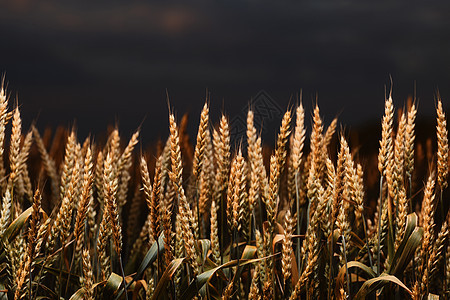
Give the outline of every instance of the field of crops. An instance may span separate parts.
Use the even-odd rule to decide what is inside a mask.
[[[390,96],[385,100],[385,112],[380,123],[381,135],[375,157],[362,157],[336,118],[326,127],[318,106],[311,112],[305,112],[300,101],[285,111],[274,146],[264,146],[254,122],[254,110],[247,111],[245,142],[231,143],[229,118],[224,114],[219,120],[210,120],[208,100],[200,113],[197,137],[192,143],[187,133],[187,117],[177,119],[171,110],[168,116],[169,136],[150,151],[139,151],[138,143],[147,144],[151,141],[139,141],[140,128],[128,139],[121,138],[118,128],[112,128],[104,142],[91,136],[83,141],[78,141],[76,128],[62,128],[41,132],[34,126],[23,130],[19,107],[8,99],[8,92],[2,88],[0,94],[0,193],[1,203],[0,226],[0,299],[328,299],[420,299],[438,296],[447,298],[450,290],[449,214],[446,194],[449,164],[448,135],[446,117],[440,97],[436,101],[435,130],[429,132],[425,142],[416,140],[416,103],[411,102],[397,111]],[[304,120],[312,115],[312,128],[306,128]]]

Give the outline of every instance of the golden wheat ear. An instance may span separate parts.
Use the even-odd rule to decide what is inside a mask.
[[[161,170],[162,164],[162,157],[158,157],[155,168],[155,172],[154,176],[153,187],[151,191],[150,207],[151,223],[151,232],[155,241],[158,239],[161,232],[160,205],[162,194],[162,188],[161,184],[162,180],[162,174]],[[149,179],[145,179],[145,181],[143,180],[144,184],[150,184],[145,182]],[[149,190],[144,185],[144,191]],[[145,168],[146,164],[142,167]],[[144,175],[145,171],[144,169],[143,173]],[[144,163],[144,161],[141,162]]]
[[[12,192],[17,185],[20,174],[19,175],[20,150],[20,146],[22,131],[21,133],[22,127],[22,122],[18,106],[14,111],[12,123],[12,129],[11,136],[9,157],[10,165],[10,172],[8,185]]]
[[[383,117],[382,124],[382,138],[380,142],[380,146],[378,158],[378,166],[381,176],[386,176],[388,165],[392,162],[393,156],[393,146],[392,137],[393,125],[394,109],[393,102],[390,96],[385,102],[385,113]]]
[[[135,147],[138,142],[138,138],[140,133],[138,129],[132,136],[128,144],[124,150],[117,163],[117,170],[119,178],[119,184],[117,194],[117,203],[120,212],[127,201],[128,192],[128,188],[131,178],[131,168],[133,163],[132,158],[133,151]]]
[[[407,122],[405,136],[405,150],[406,154],[405,161],[405,166],[407,179],[409,180],[409,184],[411,184],[413,171],[414,171],[414,166],[415,144],[415,121],[417,112],[416,105],[413,103],[408,112],[407,118]],[[411,191],[411,186],[409,188]]]
[[[174,115],[171,113],[169,117],[170,129],[171,156],[172,168],[170,174],[170,180],[176,192],[178,199],[178,204],[180,221],[183,232],[182,236],[185,244],[185,249],[186,257],[192,269],[193,274],[196,275],[198,271],[198,264],[194,241],[193,229],[196,233],[198,231],[195,225],[196,221],[194,220],[192,212],[187,201],[182,182],[182,166],[181,153],[178,133],[178,129],[176,124]]]
[[[90,145],[88,146],[86,152],[83,165],[83,177],[81,189],[81,195],[75,222],[74,231],[74,236],[76,239],[76,256],[81,255],[82,246],[84,241],[85,221],[88,213],[91,195],[91,191],[93,182],[93,159]]]
[[[117,174],[114,169],[113,162],[113,156],[109,153],[108,153],[105,160],[104,171],[104,180],[105,202],[109,217],[109,225],[111,226],[114,245],[119,258],[122,250],[122,233],[119,218],[118,206],[116,196],[117,191],[118,187],[118,181]]]
[[[437,141],[438,145],[437,150],[437,182],[441,190],[444,190],[448,185],[447,179],[448,175],[448,155],[449,151],[448,140],[448,135],[446,118],[445,114],[443,110],[442,103],[441,99],[439,97],[437,108],[437,124],[436,128],[437,134]]]
[[[199,200],[198,198],[199,206],[199,216],[207,215],[208,209],[210,208],[211,202],[213,195],[212,189],[214,188],[214,162],[214,155],[212,142],[211,135],[209,129],[207,129],[205,141],[205,150],[203,158],[202,168],[200,173],[199,182]],[[200,222],[199,223],[205,220],[201,219],[197,221]],[[204,228],[204,226],[200,226],[200,228]]]
[[[199,127],[197,137],[197,142],[195,147],[192,171],[193,169],[193,175],[197,178],[199,177],[204,159],[204,154],[206,150],[207,144],[207,135],[209,131],[208,127],[209,123],[209,110],[208,103],[205,103],[201,113]]]

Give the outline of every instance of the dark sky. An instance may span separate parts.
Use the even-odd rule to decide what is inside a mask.
[[[180,118],[184,112],[191,112],[192,128],[196,127],[207,89],[211,96],[212,117],[215,122],[223,108],[230,117],[241,115],[249,100],[263,89],[283,109],[294,102],[290,97],[302,89],[304,103],[308,113],[317,96],[326,124],[339,112],[341,121],[349,126],[357,126],[370,120],[382,120],[385,87],[392,75],[394,103],[401,107],[407,96],[413,94],[416,81],[420,115],[430,116],[434,114],[435,95],[438,88],[445,104],[450,102],[450,1],[325,0],[305,1],[122,1],[20,1],[0,1],[0,72],[5,72],[9,90],[14,99],[17,94],[25,121],[38,118],[38,127],[72,124],[75,119],[81,136],[89,132],[100,133],[117,120],[124,135],[128,135],[143,121],[143,134],[146,140],[167,135],[167,103],[164,91],[168,89],[171,103]]]

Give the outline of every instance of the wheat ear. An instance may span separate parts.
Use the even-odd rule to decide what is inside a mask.
[[[203,159],[202,168],[200,172],[199,185],[199,211],[200,215],[205,214],[210,206],[213,194],[211,190],[213,186],[214,174],[214,156],[212,143],[211,136],[209,129],[206,129],[205,146],[205,150],[203,155]]]
[[[323,125],[322,121],[320,117],[320,111],[318,105],[316,104],[313,115],[313,128],[311,134],[310,140],[311,158],[311,164],[315,165],[316,174],[314,176],[321,180],[322,173],[323,155],[324,157],[323,148]]]
[[[437,134],[437,140],[438,144],[437,153],[437,182],[442,191],[444,189],[448,186],[447,180],[448,174],[448,155],[449,151],[448,142],[448,134],[446,121],[446,117],[442,107],[441,99],[438,99],[437,114],[437,128],[436,126]]]
[[[305,269],[304,270],[300,276],[298,281],[295,283],[295,287],[289,299],[292,300],[301,298],[300,297],[300,293],[302,288],[308,280],[309,277],[312,273],[315,267],[316,263],[318,259],[318,255],[312,248],[309,252],[308,258]],[[317,239],[316,238],[314,233],[313,239]]]
[[[9,157],[10,165],[9,190],[13,191],[13,189],[17,184],[20,174],[19,173],[20,147],[21,135],[21,129],[22,123],[18,107],[15,108],[13,117],[12,124],[11,140]]]
[[[388,165],[392,163],[393,157],[393,144],[392,139],[393,117],[394,113],[393,102],[390,96],[385,102],[385,114],[382,120],[382,137],[380,141],[380,146],[378,158],[378,168],[382,176],[386,176],[388,169]]]
[[[218,130],[213,137],[214,151],[217,165],[216,180],[215,178],[216,183],[215,196],[218,204],[220,205],[222,196],[226,193],[231,161],[230,158],[230,135],[228,121],[226,117],[222,115],[219,126]]]
[[[100,278],[105,281],[110,275],[111,272],[110,267],[110,257],[107,252],[107,249],[109,238],[111,235],[111,228],[109,225],[109,216],[108,209],[104,205],[103,210],[102,218],[100,223],[98,236],[96,248],[97,252],[98,262],[99,260]]]
[[[30,130],[25,137],[19,154],[19,158],[17,164],[18,173],[19,179],[19,189],[22,197],[23,193],[27,193],[28,199],[33,199],[33,193],[30,180],[26,162],[27,162],[29,154],[30,149],[33,141],[33,134]]]
[[[444,221],[438,234],[435,243],[428,261],[429,277],[429,281],[433,281],[434,277],[435,277],[438,270],[441,262],[445,257],[444,252],[445,254],[445,247],[448,242],[449,230],[449,222],[450,214],[447,214],[446,220]]]
[[[284,239],[282,246],[282,272],[285,283],[288,282],[291,276],[292,261],[291,257],[292,249],[292,236],[294,231],[295,219],[291,215],[290,210],[287,210],[285,217]],[[287,288],[287,286],[284,287]]]
[[[414,168],[415,138],[415,122],[417,110],[415,104],[413,104],[408,112],[406,129],[405,134],[405,167],[407,178],[411,179]]]
[[[300,185],[299,187],[300,171],[299,167],[302,161],[304,143],[306,131],[304,125],[304,111],[302,103],[296,108],[296,123],[294,133],[291,137],[290,146],[291,153],[290,154],[288,164],[288,173],[287,177],[288,191],[288,198],[291,206],[295,203],[296,210],[300,210],[299,199],[298,200]],[[300,227],[299,220],[297,226]]]
[[[83,249],[82,253],[83,273],[83,278],[84,298],[86,300],[93,300],[94,298],[93,277],[93,272],[92,270],[90,254],[88,249]]]
[[[171,156],[172,168],[170,175],[170,179],[178,197],[179,205],[179,214],[181,225],[183,232],[182,237],[185,243],[185,248],[186,256],[193,270],[193,275],[196,275],[198,271],[198,265],[196,252],[194,244],[194,238],[190,223],[194,221],[193,215],[186,198],[183,186],[182,185],[182,166],[180,146],[179,142],[178,129],[173,114],[169,116],[170,128]]]
[[[257,135],[256,130],[254,126],[254,114],[252,110],[249,110],[247,116],[247,132],[246,130],[247,138],[247,145],[248,143],[247,151],[249,167],[250,175],[249,192],[248,196],[249,196],[248,202],[249,200],[250,211],[253,212],[257,199],[259,191],[260,186],[259,179],[258,165],[257,140]]]
[[[130,171],[132,164],[132,154],[135,147],[138,142],[139,130],[132,135],[132,136],[128,144],[124,150],[118,161],[118,168],[117,172],[119,175],[119,182],[117,194],[117,202],[120,212],[122,207],[126,204],[127,198],[128,188],[129,182],[131,179]]]
[[[119,257],[121,253],[122,247],[122,235],[118,211],[118,206],[116,200],[116,196],[118,185],[118,180],[113,165],[113,159],[112,154],[108,153],[105,160],[104,169],[104,184],[105,198],[106,208],[108,212],[109,216],[109,223],[112,230],[113,238],[115,249]]]
[[[200,118],[200,122],[197,137],[197,141],[194,154],[192,171],[193,169],[193,174],[197,179],[200,174],[202,168],[203,158],[206,148],[206,137],[208,129],[209,117],[209,110],[208,105],[209,104],[205,103],[202,110]]]
[[[0,219],[0,236],[4,236],[3,235],[5,231],[8,227],[11,221],[11,204],[12,206],[11,195],[9,189],[7,189],[3,197],[2,202],[2,207]]]
[[[72,177],[72,173],[75,163],[76,159],[75,148],[77,143],[76,140],[75,132],[76,131],[72,130],[68,138],[66,145],[65,151],[64,162],[62,167],[60,196],[61,200],[67,192],[68,187]]]
[[[227,220],[230,232],[232,233],[234,229],[237,229],[238,225],[238,219],[235,218],[234,205],[239,201],[234,199],[240,196],[236,192],[237,181],[239,169],[240,165],[236,155],[231,164],[231,168],[227,191]]]
[[[0,178],[1,182],[0,186],[3,188],[0,190],[4,191],[6,187],[6,181],[4,180],[6,172],[5,168],[3,155],[4,153],[5,127],[6,129],[8,110],[8,99],[6,96],[4,88],[2,83],[2,85],[0,88]]]
[[[164,232],[164,242],[165,246],[164,253],[165,263],[167,267],[173,259],[173,254],[172,231],[172,218],[173,204],[175,200],[176,196],[175,191],[172,184],[167,189],[162,206],[162,218],[161,220],[162,224],[162,228]]]
[[[31,270],[35,258],[36,248],[36,239],[38,230],[39,216],[39,212],[41,208],[41,201],[42,199],[39,190],[37,190],[34,196],[33,201],[33,209],[30,224],[28,235],[27,247],[27,251],[20,264],[20,268],[18,272],[15,294],[14,295],[14,299],[19,299],[21,295],[22,291],[22,287],[28,274],[31,274],[30,270]]]
[[[211,214],[210,221],[211,225],[210,236],[211,245],[212,259],[216,264],[220,264],[220,251],[219,236],[218,225],[219,227],[218,220],[218,210],[215,199],[212,200],[211,210]]]
[[[287,150],[286,146],[289,138],[290,132],[291,114],[291,110],[287,110],[283,117],[281,126],[278,134],[277,143],[275,151],[275,156],[277,161],[278,167],[278,173],[277,177],[279,178],[280,174],[283,173],[285,162],[286,162]]]
[[[36,127],[32,124],[32,129],[34,138],[36,142],[37,147],[43,162],[44,168],[51,180],[52,196],[57,199],[59,198],[59,177],[54,160],[52,159],[47,151],[43,141]]]
[[[75,223],[74,232],[74,236],[76,240],[76,255],[78,256],[81,252],[83,239],[83,235],[85,227],[85,221],[89,207],[91,195],[91,191],[93,179],[93,162],[91,149],[89,146],[86,151],[84,162],[83,176],[82,189],[81,196]]]
[[[335,132],[336,132],[337,123],[338,119],[336,118],[335,117],[328,127],[324,135],[323,140],[323,149],[324,153],[327,153],[328,149],[329,144],[330,145]]]
[[[433,244],[434,230],[434,212],[435,208],[434,199],[434,189],[435,185],[434,174],[430,174],[428,178],[424,193],[424,199],[423,197],[421,216],[422,214],[422,225],[424,232],[420,250],[418,272],[417,277],[420,291],[428,290],[428,276],[429,272],[428,263],[429,255],[428,251]]]

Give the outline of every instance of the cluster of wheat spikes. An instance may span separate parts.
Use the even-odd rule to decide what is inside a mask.
[[[105,144],[97,143],[91,138],[78,142],[75,130],[57,130],[51,144],[49,131],[41,137],[34,125],[26,135],[22,134],[19,107],[9,110],[7,93],[0,88],[0,191],[1,195],[0,236],[0,299],[200,299],[307,299],[422,298],[435,295],[448,297],[450,282],[449,216],[443,194],[447,186],[449,149],[446,119],[441,100],[437,99],[436,153],[430,153],[423,187],[415,167],[418,155],[423,157],[423,150],[415,140],[415,104],[399,110],[398,122],[394,121],[394,108],[391,96],[386,100],[375,180],[379,187],[374,213],[368,213],[366,174],[375,170],[363,169],[362,163],[351,149],[344,133],[336,134],[336,118],[325,130],[318,106],[314,109],[308,150],[306,143],[305,113],[302,104],[284,114],[274,149],[268,160],[254,124],[254,111],[248,111],[246,149],[239,145],[230,145],[230,130],[227,117],[222,116],[216,127],[211,126],[208,103],[203,107],[195,147],[191,147],[186,132],[187,117],[178,126],[174,113],[169,115],[170,136],[154,155],[134,154],[140,131],[134,133],[127,144],[122,142],[117,129],[112,129]],[[4,140],[10,123],[11,127],[10,142]]]

